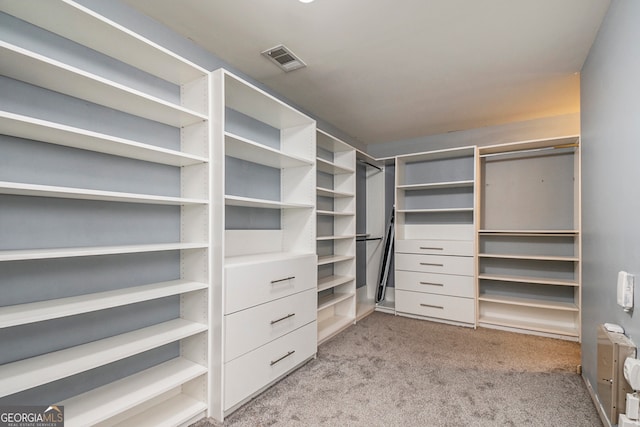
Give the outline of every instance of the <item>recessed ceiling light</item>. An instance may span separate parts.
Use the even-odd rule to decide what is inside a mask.
[[[298,0],[302,3],[306,3],[304,4],[309,3],[310,3],[314,1],[315,0]]]

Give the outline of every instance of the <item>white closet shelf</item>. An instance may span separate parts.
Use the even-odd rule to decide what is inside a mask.
[[[480,229],[479,232],[480,235],[488,235],[521,236],[530,236],[534,237],[539,236],[543,237],[566,236],[572,236],[580,234],[578,230],[496,230]]]
[[[179,250],[200,249],[204,249],[208,248],[208,244],[202,243],[167,243],[165,244],[131,245],[123,246],[74,247],[68,248],[40,249],[14,250],[4,250],[0,251],[0,262],[45,259],[49,259],[92,256],[111,255],[140,253]]]
[[[576,304],[572,303],[539,299],[500,295],[489,295],[481,293],[478,299],[480,301],[502,304],[511,305],[558,310],[571,311],[578,312],[579,310]]]
[[[292,203],[269,200],[245,197],[228,195],[225,195],[225,204],[228,206],[251,207],[255,208],[272,209],[290,209],[309,208],[313,208],[314,206],[310,204]]]
[[[7,13],[119,60],[165,80],[178,84],[182,84],[207,75],[206,70],[182,58],[163,47],[153,42],[73,1],[63,0],[43,2],[36,8],[30,6],[27,2],[13,1],[2,1],[2,10]]]
[[[320,196],[325,197],[340,198],[344,198],[355,197],[354,193],[349,193],[336,191],[328,188],[317,187],[317,195]]]
[[[316,158],[316,166],[318,171],[331,174],[348,174],[356,172],[351,168],[344,167],[329,161],[325,160],[321,158]]]
[[[315,121],[309,117],[269,94],[244,80],[232,74],[225,70],[222,71],[224,75],[225,87],[225,103],[227,107],[235,110],[278,129],[284,129],[304,126],[315,125]]]
[[[191,380],[207,373],[207,368],[183,358],[176,358],[133,375],[71,398],[59,403],[65,407],[65,423],[70,427],[76,426],[81,427],[92,425],[105,421],[153,398],[182,385]]]
[[[397,209],[397,213],[436,213],[459,212],[473,212],[475,208],[471,207],[472,208],[449,208],[427,209]]]
[[[258,263],[267,263],[284,260],[291,260],[303,257],[307,257],[310,255],[315,255],[315,253],[280,252],[271,252],[269,253],[233,256],[225,258],[224,262],[225,266],[231,266],[235,267],[244,266],[249,266]]]
[[[208,200],[204,199],[198,199],[174,197],[118,192],[67,187],[52,186],[35,184],[19,183],[0,181],[0,194],[39,197],[74,199],[115,202],[135,203],[144,204],[179,205],[208,204]]]
[[[527,320],[504,319],[496,316],[481,316],[479,318],[479,326],[491,325],[495,326],[520,329],[544,333],[574,337],[578,337],[579,333],[575,327],[565,326],[554,324],[547,324],[540,322],[534,322]]]
[[[208,330],[206,325],[179,319],[170,321],[112,337],[22,360],[0,366],[0,397],[16,393],[118,361],[126,358],[197,334]]]
[[[578,257],[572,256],[553,256],[531,255],[525,255],[503,254],[493,254],[481,253],[477,255],[481,258],[508,259],[517,260],[530,260],[549,261],[572,262],[577,262],[579,261]]]
[[[203,402],[193,398],[184,394],[179,394],[153,407],[142,413],[132,417],[115,426],[128,427],[132,426],[141,427],[172,427],[198,421],[193,418],[201,414],[205,414],[207,410],[207,405]]]
[[[317,237],[316,241],[329,241],[342,240],[351,239],[355,238],[355,235],[348,235],[340,236],[334,235],[336,236],[321,236]]]
[[[340,212],[324,210],[318,210],[316,211],[317,215],[330,216],[335,216],[333,217],[342,216],[353,216],[356,214],[353,212]]]
[[[0,307],[0,328],[10,327],[64,317],[126,305],[201,290],[208,287],[205,283],[183,280],[174,280],[129,288],[44,301]]]
[[[0,111],[0,124],[3,134],[21,138],[35,140],[75,148],[139,160],[175,166],[185,166],[209,162],[206,157],[194,155],[112,136],[74,127],[8,112]]]
[[[318,259],[318,265],[324,265],[341,262],[346,261],[348,261],[354,259],[354,256],[336,255],[329,255],[327,256],[319,256]]]
[[[347,326],[354,323],[355,319],[351,317],[346,316],[334,315],[334,316],[327,318],[323,320],[318,323],[318,341],[319,343],[326,339]]]
[[[329,295],[323,296],[318,298],[318,311],[326,309],[355,296],[355,294],[351,293],[334,293]]]
[[[8,43],[0,41],[0,55],[4,59],[0,64],[0,74],[15,79],[124,112],[177,127],[182,127],[208,120],[207,115],[193,111],[176,104],[149,95],[142,92],[54,60]]]
[[[474,180],[463,180],[461,181],[442,182],[432,183],[412,184],[398,185],[397,187],[398,189],[407,191],[412,190],[425,190],[436,189],[459,188],[474,188]]]
[[[412,154],[408,154],[397,156],[397,159],[407,163],[412,163],[445,159],[451,159],[463,157],[474,157],[475,153],[475,146],[466,146],[468,147],[463,147],[451,149],[446,149],[428,152]]]
[[[580,285],[576,281],[572,280],[553,279],[536,277],[515,276],[503,275],[481,274],[477,277],[481,280],[486,280],[501,281],[519,283],[528,283],[533,284],[548,285],[569,286],[576,287]]]
[[[320,278],[319,277],[317,285],[317,290],[320,291],[333,288],[352,281],[356,278],[352,276],[347,276],[334,275],[326,277]]]
[[[290,155],[284,152],[234,134],[225,131],[225,155],[247,161],[279,169],[304,166],[312,166],[314,161],[302,158]]]

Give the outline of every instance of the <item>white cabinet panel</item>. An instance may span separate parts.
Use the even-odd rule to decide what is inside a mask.
[[[408,254],[397,253],[395,263],[396,269],[420,272],[442,273],[474,276],[474,259],[471,257],[445,256]]]
[[[475,304],[474,299],[414,292],[409,291],[397,290],[395,294],[396,300],[396,311],[404,313],[468,323],[475,323]]]
[[[402,290],[463,297],[471,298],[475,298],[475,284],[474,277],[470,276],[451,275],[447,274],[426,273],[397,270],[395,273],[395,286],[397,290]]]
[[[450,255],[473,256],[474,252],[474,241],[448,240],[396,240],[396,252],[401,253],[426,254],[437,255]]]

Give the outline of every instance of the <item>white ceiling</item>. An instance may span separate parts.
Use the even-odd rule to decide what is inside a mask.
[[[284,96],[299,106],[365,144],[379,143],[575,112],[579,111],[579,73],[611,0],[318,0],[308,5],[292,0],[123,0],[132,6],[194,41],[238,69]],[[282,42],[307,63],[307,68],[285,73],[259,53]]]

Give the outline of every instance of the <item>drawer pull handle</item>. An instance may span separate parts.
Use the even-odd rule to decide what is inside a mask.
[[[291,313],[287,315],[278,319],[270,321],[271,325],[273,325],[277,323],[290,318],[296,315],[294,314],[296,313]]]
[[[295,278],[295,276],[290,276],[285,278],[274,280],[271,281],[270,284],[274,284],[286,281],[291,280]]]
[[[445,265],[441,263],[433,263],[421,262],[420,265],[429,266],[433,266],[442,267]]]
[[[273,366],[286,358],[294,354],[295,352],[295,350],[290,350],[292,351],[286,352],[288,353],[279,358],[270,362],[270,366]]]
[[[422,247],[421,245],[420,249],[423,250],[440,250],[440,251],[444,249],[441,247]]]
[[[441,283],[424,282],[418,282],[423,285],[427,285],[443,287],[445,285]]]
[[[431,305],[427,304],[422,304],[421,302],[420,306],[430,308],[440,309],[444,309],[444,307],[442,306]]]

